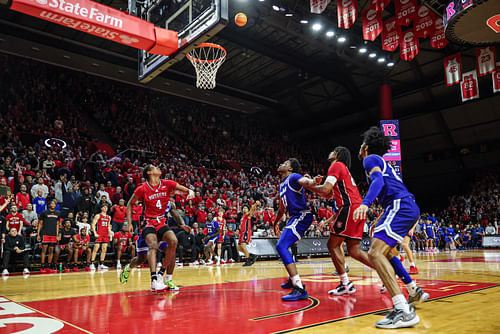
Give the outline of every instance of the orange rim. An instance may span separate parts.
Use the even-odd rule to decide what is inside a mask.
[[[191,61],[193,61],[197,63],[212,63],[219,62],[226,58],[226,50],[222,46],[212,43],[203,43],[198,46],[194,48],[196,49],[206,47],[219,49],[223,51],[223,55],[219,58],[215,59],[211,59],[205,60],[194,57],[188,53],[187,52],[186,57]]]

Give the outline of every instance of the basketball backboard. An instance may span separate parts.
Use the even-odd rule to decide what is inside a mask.
[[[154,55],[142,50],[138,50],[138,78],[140,82],[146,83],[177,62],[184,59],[185,55],[197,46],[215,35],[228,24],[228,0],[145,0],[144,2],[137,0],[129,0],[129,13],[137,16],[152,23],[156,26],[170,30],[174,30],[178,33],[179,43],[179,50],[175,53],[169,56]]]

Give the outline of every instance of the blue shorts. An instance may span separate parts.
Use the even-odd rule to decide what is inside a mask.
[[[376,226],[374,230],[373,238],[376,238],[382,240],[392,248],[396,246],[397,243],[401,243],[405,237],[415,224],[420,215],[420,210],[415,201],[414,196],[411,196],[394,200],[393,203],[386,207],[383,215]]]
[[[210,241],[213,241],[215,245],[216,244],[217,244],[219,240],[219,235],[218,235],[214,237],[213,237],[210,239],[206,240],[205,245],[205,246],[209,244]]]
[[[147,254],[149,250],[149,248],[146,242],[142,237],[140,233],[139,236],[136,242],[136,246],[137,254],[139,255],[143,254]],[[159,247],[158,247],[161,252],[164,252],[164,250],[167,245],[167,243],[163,241],[159,243]]]
[[[286,225],[284,229],[290,229],[297,238],[299,240],[309,228],[312,223],[313,219],[311,212],[307,210],[308,211],[303,211],[298,215],[291,216]]]

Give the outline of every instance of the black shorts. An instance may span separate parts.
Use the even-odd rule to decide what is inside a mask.
[[[167,225],[163,225],[157,230],[149,225],[142,230],[141,235],[144,240],[146,240],[146,236],[149,234],[156,234],[158,241],[162,241],[163,236],[166,232],[171,231],[170,227]]]

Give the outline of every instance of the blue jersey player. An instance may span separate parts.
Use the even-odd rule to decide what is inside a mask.
[[[120,283],[126,284],[128,280],[130,273],[131,269],[138,267],[146,262],[149,248],[146,242],[142,237],[140,232],[136,241],[136,245],[137,255],[132,259],[130,263],[125,266],[122,270],[120,277]],[[184,221],[178,212],[174,203],[169,201],[165,213],[166,217],[169,213],[177,224],[186,231],[190,232],[190,228],[185,225]],[[164,257],[164,261],[162,267],[159,271],[159,274],[163,277],[168,275],[164,275],[166,269],[170,266],[175,266],[175,257],[173,263],[167,263],[167,259],[168,258]],[[163,241],[158,243],[158,250],[163,253],[164,253],[167,246],[167,242]],[[179,290],[179,287],[174,286],[169,290]]]
[[[429,217],[426,222],[425,225],[424,233],[426,238],[426,251],[428,252],[432,252],[436,250],[436,241],[435,243],[436,236],[434,223]]]
[[[391,165],[384,161],[382,157],[391,147],[390,139],[377,127],[372,127],[363,134],[363,142],[360,149],[359,156],[370,180],[370,187],[361,205],[354,213],[354,220],[365,219],[369,207],[376,198],[383,207],[384,212],[374,230],[373,238],[369,254],[370,261],[375,267],[382,281],[392,297],[394,305],[394,310],[388,314],[386,318],[376,323],[376,327],[389,329],[411,327],[419,323],[420,319],[416,314],[412,303],[422,302],[428,299],[429,295],[416,285],[398,258],[392,255],[391,249],[400,243],[417,222],[420,212],[413,196],[406,187]],[[406,300],[396,280],[394,273],[406,284],[410,297],[409,301]]]
[[[274,222],[274,226],[276,233],[279,238],[276,249],[284,264],[289,275],[289,280],[280,286],[285,289],[292,289],[290,294],[283,296],[281,300],[288,301],[294,301],[307,299],[308,295],[297,271],[296,265],[290,252],[289,247],[296,243],[301,238],[312,223],[313,217],[307,204],[305,198],[303,185],[309,182],[307,179],[298,173],[300,170],[300,165],[297,159],[291,158],[279,166],[278,171],[282,180],[279,188],[280,200],[280,206]],[[290,216],[280,236],[279,223],[282,217],[286,213]]]

